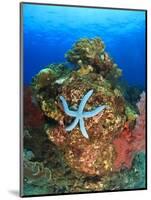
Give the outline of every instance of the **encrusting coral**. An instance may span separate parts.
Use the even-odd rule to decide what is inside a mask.
[[[103,42],[100,38],[89,39],[85,38],[80,40],[75,43],[72,49],[67,52],[66,57],[69,62],[73,63],[76,67],[81,68],[88,68],[89,65],[92,69],[93,67],[94,72],[99,73],[104,77],[112,78],[119,78],[117,77],[121,76],[121,72],[122,72],[112,60],[109,56],[107,52],[105,52],[105,46]]]
[[[71,133],[66,132],[65,125],[70,122],[72,118],[65,115],[64,110],[61,103],[58,98],[58,104],[60,104],[60,108],[62,115],[58,122],[59,126],[55,128],[48,128],[46,132],[47,132],[49,139],[57,145],[64,152],[67,162],[72,168],[77,170],[88,175],[100,175],[108,173],[112,171],[114,156],[115,158],[115,152],[113,146],[111,142],[116,135],[122,128],[124,124],[126,119],[125,114],[125,107],[124,100],[120,94],[120,90],[118,93],[111,89],[111,85],[104,80],[102,76],[94,74],[83,75],[82,80],[78,75],[72,74],[74,75],[64,82],[60,95],[64,96],[72,107],[73,109],[78,107],[79,103],[83,97],[83,96],[90,88],[94,90],[94,93],[88,101],[85,107],[85,111],[89,111],[101,105],[105,105],[109,108],[95,116],[91,118],[85,119],[85,126],[87,131],[89,135],[90,140],[85,139],[81,134],[81,131],[79,127],[77,127],[71,131]]]
[[[58,95],[60,88],[60,87],[70,74],[70,72],[71,70],[67,68],[64,64],[52,64],[50,65],[44,69],[43,69],[34,77],[32,83],[33,95],[36,99],[38,103],[39,101],[41,105],[41,108],[46,116],[56,120],[60,117],[60,110],[54,98]]]
[[[60,82],[61,84],[66,75],[67,76],[70,71],[64,64],[51,64],[50,66],[49,64],[46,68],[41,70],[33,79],[33,83],[36,82],[35,86],[34,84],[34,89],[39,91],[41,89],[48,86],[53,85],[56,83],[60,84]],[[60,78],[61,76],[61,80]]]
[[[106,106],[100,106],[91,111],[84,112],[83,110],[85,106],[86,103],[92,94],[93,92],[93,90],[90,90],[90,91],[86,93],[84,97],[82,99],[80,103],[79,107],[77,111],[74,111],[70,110],[66,101],[64,98],[65,97],[60,96],[60,98],[62,102],[64,109],[65,113],[71,117],[75,117],[75,119],[71,125],[67,127],[66,126],[66,131],[71,131],[75,128],[78,123],[79,123],[81,132],[84,137],[89,138],[89,137],[84,125],[84,118],[88,118],[93,117],[104,110],[104,109],[108,107]]]

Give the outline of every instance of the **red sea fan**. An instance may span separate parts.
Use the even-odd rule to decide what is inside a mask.
[[[26,87],[25,89],[24,87],[24,126],[32,128],[37,128],[41,126],[43,124],[44,120],[44,116],[37,104],[33,102],[32,99],[32,92],[30,87]]]
[[[113,143],[115,147],[116,154],[116,158],[114,164],[114,170],[120,170],[123,166],[128,168],[129,169],[131,167],[133,158],[135,153],[137,152],[144,151],[145,149],[145,106],[145,92],[143,92],[140,97],[141,97],[139,103],[138,101],[137,106],[139,111],[139,115],[136,121],[136,123],[135,128],[131,131],[129,128],[129,127],[128,123],[126,123],[124,128],[119,137],[114,140]]]
[[[132,133],[135,138],[135,143],[133,145],[133,149],[136,151],[144,151],[145,149],[145,134],[146,122],[145,124],[146,120],[146,107],[145,102],[146,104],[146,99],[145,92],[143,92],[140,97],[141,97],[139,102],[137,104],[138,109],[140,114],[137,119],[136,122],[136,124],[134,130],[133,129]]]
[[[116,157],[115,161],[114,162],[114,166],[115,170],[119,170],[122,166],[124,166],[128,168],[132,167],[131,166],[132,160],[133,159],[132,152],[133,150],[132,145],[133,137],[131,131],[129,129],[128,124],[125,124],[125,126],[119,137],[114,140],[113,143],[115,145]]]

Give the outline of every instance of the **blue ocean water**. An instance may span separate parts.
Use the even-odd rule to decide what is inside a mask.
[[[23,38],[24,46],[23,44],[24,84],[28,85],[31,81],[33,76],[50,63],[61,63],[66,61],[64,55],[72,46],[75,42],[81,38],[86,37],[88,38],[101,37],[106,46],[106,50],[123,71],[123,76],[130,84],[144,87],[145,83],[146,54],[145,49],[146,49],[145,23],[145,12],[143,11],[122,10],[86,8],[68,7],[55,6],[32,4],[25,3],[23,6]]]

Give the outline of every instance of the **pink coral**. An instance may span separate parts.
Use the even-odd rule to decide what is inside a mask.
[[[128,168],[132,167],[131,166],[132,160],[133,159],[132,152],[133,151],[132,144],[133,137],[131,131],[129,129],[128,124],[126,124],[122,132],[119,137],[114,140],[113,143],[115,145],[115,149],[117,154],[116,158],[114,162],[114,166],[115,170],[116,170],[120,169],[123,165]]]
[[[135,128],[131,131],[129,127],[128,123],[126,123],[124,128],[120,135],[113,141],[114,146],[115,144],[116,155],[117,153],[116,158],[114,162],[114,166],[115,170],[118,170],[124,166],[128,168],[130,168],[132,164],[133,156],[134,158],[134,153],[142,151],[146,150],[145,149],[145,93],[143,92],[140,97],[141,97],[139,103],[138,101],[137,106],[139,110],[139,114],[140,114],[137,119],[136,122]]]
[[[146,114],[145,110],[146,108],[145,104],[146,100],[145,96],[145,92],[143,92],[140,97],[141,97],[139,102],[137,104],[138,109],[140,114],[137,119],[136,122],[136,124],[134,130],[132,132],[136,142],[133,145],[133,149],[138,150],[136,151],[141,151],[145,149],[145,132],[146,122],[145,124],[146,120]]]

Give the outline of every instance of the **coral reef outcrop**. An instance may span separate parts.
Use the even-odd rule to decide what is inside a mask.
[[[144,186],[145,168],[144,164],[145,158],[145,126],[146,107],[145,92],[141,93],[140,100],[136,105],[139,96],[142,90],[135,88],[124,86],[118,82],[115,83],[121,75],[121,71],[113,60],[105,50],[105,45],[100,38],[89,39],[85,38],[76,42],[72,48],[67,52],[66,57],[69,63],[57,64],[52,64],[42,69],[33,79],[30,88],[24,90],[24,144],[25,150],[28,150],[24,159],[24,164],[26,192],[28,195],[28,184],[37,194],[37,190],[41,191],[52,194],[75,192],[98,191],[135,188],[137,181]],[[79,104],[84,100],[83,113],[88,113],[102,107],[103,111],[99,112],[92,116],[83,118],[84,125],[76,125],[69,129],[67,127],[74,123],[75,115],[67,115],[67,106],[69,111],[78,112]],[[88,94],[93,92],[93,95],[89,95],[89,98],[83,98]],[[142,168],[140,169],[136,164],[141,162]],[[85,127],[88,137],[82,132]],[[79,112],[80,117],[76,115],[76,119],[81,119],[81,113]],[[136,97],[132,96],[134,90]]]
[[[81,68],[81,67],[86,68],[89,66],[91,66],[95,73],[100,73],[103,77],[114,78],[112,77],[117,78],[122,75],[121,74],[122,71],[117,66],[110,57],[106,51],[105,53],[105,46],[103,41],[99,38],[89,39],[85,38],[78,41],[74,44],[72,49],[67,52],[66,57],[69,62],[73,63],[76,67]]]

